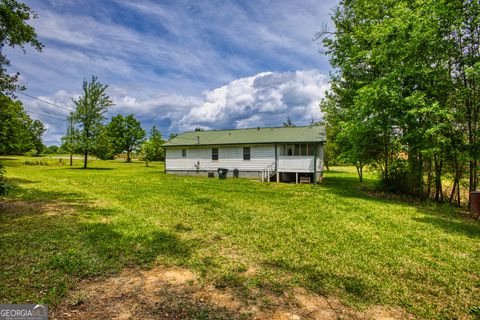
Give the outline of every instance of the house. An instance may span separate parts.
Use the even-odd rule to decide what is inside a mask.
[[[228,168],[228,177],[232,177],[237,168],[239,177],[255,178],[264,181],[291,182],[311,182],[315,183],[321,179],[323,171],[323,149],[326,138],[325,128],[321,126],[303,126],[295,127],[258,128],[185,132],[165,143],[165,172],[174,174],[216,176],[219,168]]]

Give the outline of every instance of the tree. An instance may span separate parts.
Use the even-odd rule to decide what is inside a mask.
[[[163,147],[162,147],[165,142],[162,138],[160,131],[153,126],[150,131],[149,139],[143,142],[141,147],[141,151],[142,157],[146,162],[147,167],[149,161],[163,161],[165,158]]]
[[[21,101],[13,101],[10,97],[0,94],[0,154],[21,154],[34,149],[33,155],[41,152],[43,148],[42,135],[45,130],[42,122],[38,120],[32,120],[23,108]]]
[[[93,154],[100,159],[105,160],[113,159],[115,154],[115,150],[112,137],[110,137],[109,132],[107,126],[101,128],[100,132],[95,140],[95,144],[93,150]]]
[[[153,160],[156,161],[163,161],[165,157],[164,150],[162,146],[165,143],[159,130],[154,126],[153,126],[150,131],[149,141],[151,142],[153,150]]]
[[[295,127],[295,126],[292,121],[290,117],[287,117],[286,121],[283,122],[283,126],[286,127]]]
[[[78,143],[79,139],[79,135],[78,131],[75,126],[74,118],[74,114],[72,113],[68,116],[67,121],[67,131],[66,135],[62,138],[62,145],[60,149],[65,151],[69,153],[70,159],[70,166],[74,165],[73,164],[73,154],[80,151]]]
[[[145,130],[141,126],[140,122],[131,114],[125,117],[120,114],[111,118],[111,122],[107,125],[109,135],[112,139],[114,149],[116,153],[127,152],[127,161],[130,162],[131,160],[131,153],[136,149],[140,147],[145,137]]]
[[[374,156],[373,161],[381,175],[381,180],[386,189],[404,184],[403,191],[419,197],[432,196],[438,201],[444,201],[442,177],[447,172],[453,172],[454,189],[458,190],[461,171],[468,160],[470,190],[476,189],[478,184],[477,166],[480,160],[480,98],[480,82],[475,69],[480,63],[480,53],[478,49],[480,6],[478,1],[396,0],[365,0],[351,1],[343,0],[332,17],[336,30],[332,32],[324,31],[320,35],[335,72],[332,76],[330,93],[326,98],[326,118],[333,132],[334,139],[341,141],[344,129],[366,126],[369,139],[375,141],[366,152]],[[374,151],[379,144],[383,152]],[[362,140],[355,143],[362,146]]]
[[[51,145],[47,147],[46,147],[44,151],[44,153],[49,154],[54,154],[58,153],[59,149],[59,147],[55,145]]]
[[[20,90],[24,90],[23,86],[17,84],[19,74],[10,75],[5,68],[9,66],[9,61],[6,56],[2,51],[5,46],[14,47],[18,46],[25,51],[25,45],[31,45],[38,51],[42,51],[43,45],[37,39],[35,29],[26,23],[28,20],[37,18],[37,14],[26,5],[14,0],[2,0],[0,3],[0,94],[12,94],[13,91]]]
[[[141,155],[143,160],[145,160],[145,164],[148,168],[149,164],[149,161],[153,161],[155,157],[155,148],[151,140],[150,139],[144,141],[141,146]]]
[[[31,138],[37,156],[41,153],[42,153],[45,147],[42,141],[42,136],[46,129],[45,128],[43,124],[40,120],[34,120],[31,124],[30,128]]]
[[[78,147],[82,152],[84,156],[84,163],[83,167],[87,169],[88,154],[94,150],[97,137],[102,132],[103,122],[105,118],[104,115],[113,104],[112,100],[110,98],[106,93],[108,86],[100,83],[95,76],[92,76],[91,81],[84,81],[82,86],[83,92],[82,96],[73,100],[76,108],[73,114],[74,123],[78,126],[78,134],[75,135]]]

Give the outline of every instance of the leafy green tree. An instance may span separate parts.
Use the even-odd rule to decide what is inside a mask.
[[[155,161],[162,161],[166,158],[165,157],[163,146],[165,142],[162,137],[161,132],[154,126],[150,129],[149,140],[151,142],[153,150],[153,156],[152,160]]]
[[[2,0],[0,3],[0,94],[12,94],[13,91],[25,89],[17,83],[19,75],[18,73],[13,75],[7,72],[6,67],[9,67],[9,61],[6,56],[2,51],[5,46],[14,47],[18,46],[25,51],[25,45],[31,45],[38,51],[42,50],[43,45],[37,40],[37,36],[34,28],[26,23],[29,19],[34,19],[38,16],[26,5],[14,0]]]
[[[33,155],[40,153],[43,149],[42,136],[45,130],[42,122],[38,120],[32,120],[23,108],[21,101],[13,101],[10,97],[0,94],[0,154],[21,154],[33,149]]]
[[[76,152],[81,152],[78,141],[80,140],[79,133],[75,125],[74,119],[74,115],[72,112],[67,119],[67,131],[66,135],[62,139],[62,144],[60,148],[62,152],[67,152],[70,157],[70,166],[74,165],[73,164],[73,154],[78,153]]]
[[[49,154],[54,154],[58,153],[59,149],[59,147],[55,145],[51,145],[49,146],[44,149],[44,153]]]
[[[142,143],[141,150],[142,159],[146,161],[146,167],[149,161],[163,161],[165,156],[164,155],[163,144],[166,142],[162,138],[160,131],[153,126],[150,131],[149,138]]]
[[[112,139],[114,149],[116,153],[127,152],[127,161],[130,162],[131,160],[131,153],[140,147],[145,137],[145,130],[141,126],[140,122],[131,114],[125,117],[120,114],[111,118],[111,122],[107,126],[109,134]]]
[[[113,141],[109,134],[109,132],[106,126],[101,128],[100,132],[97,137],[95,141],[95,145],[93,149],[93,154],[97,157],[103,160],[109,160],[114,158],[115,153],[115,149],[113,143]]]
[[[155,158],[155,149],[154,144],[151,139],[147,140],[146,140],[142,143],[140,152],[141,154],[142,159],[145,160],[145,165],[148,166],[149,166],[149,162],[154,160]]]
[[[96,139],[102,131],[103,123],[105,119],[104,115],[113,104],[112,100],[110,98],[106,93],[108,86],[100,83],[95,76],[92,76],[91,81],[84,81],[82,86],[83,94],[77,99],[73,99],[76,109],[73,114],[73,119],[77,127],[77,134],[74,135],[76,139],[75,143],[82,152],[84,156],[84,163],[83,167],[87,169],[88,154],[94,151]]]
[[[31,123],[30,127],[30,131],[32,143],[36,152],[37,157],[40,153],[42,153],[45,147],[42,140],[42,136],[46,130],[43,124],[40,120],[35,120]]]
[[[342,140],[353,128],[364,126],[373,143],[367,153],[374,155],[374,164],[379,169],[384,186],[397,186],[406,182],[404,190],[416,196],[432,196],[439,201],[444,201],[442,177],[447,171],[456,175],[455,190],[459,185],[459,173],[464,165],[458,161],[468,161],[470,177],[470,190],[476,189],[478,184],[477,169],[480,155],[479,142],[480,82],[474,67],[480,63],[480,52],[478,48],[480,5],[478,1],[401,0],[397,1],[376,0],[341,1],[332,18],[336,28],[334,32],[323,31],[320,35],[335,72],[332,76],[331,92],[326,98],[326,118],[335,139]],[[374,151],[380,145],[383,152]],[[448,163],[452,169],[445,168]],[[361,141],[355,143],[361,146]]]

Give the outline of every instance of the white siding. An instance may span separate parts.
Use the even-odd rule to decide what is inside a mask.
[[[278,156],[278,172],[314,172],[314,156]],[[317,151],[317,172],[323,171],[323,146],[318,144]]]
[[[219,168],[225,168],[232,170],[236,168],[242,171],[260,171],[270,164],[275,163],[275,149],[273,145],[250,146],[251,154],[251,160],[243,160],[243,146],[218,147],[219,153],[219,160],[215,161],[211,158],[212,147],[197,147],[183,148],[187,150],[186,158],[182,158],[182,148],[169,148],[166,149],[166,170],[196,170],[195,163],[200,162],[199,170],[210,170],[215,171]]]
[[[323,145],[319,145],[319,146],[317,150],[318,157],[317,158],[317,172],[323,172],[324,162],[324,150]]]
[[[284,156],[282,157],[278,157],[278,172],[313,172],[313,166],[314,156]]]

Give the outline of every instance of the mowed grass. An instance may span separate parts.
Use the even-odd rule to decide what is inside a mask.
[[[15,187],[0,207],[0,303],[45,302],[55,306],[80,278],[111,275],[126,267],[150,268],[155,265],[182,266],[198,272],[205,283],[213,283],[219,288],[233,288],[238,295],[253,301],[261,300],[261,290],[279,294],[298,286],[319,294],[339,297],[344,304],[359,309],[374,305],[398,306],[419,317],[432,318],[477,318],[480,313],[480,222],[463,218],[449,207],[387,199],[366,193],[374,182],[374,176],[368,173],[364,184],[359,184],[353,169],[338,167],[326,173],[324,182],[318,186],[266,183],[243,179],[225,180],[165,175],[161,162],[146,168],[141,162],[126,163],[119,161],[92,161],[88,170],[79,169],[80,161],[75,159],[75,167],[66,166],[57,159],[43,160],[51,165],[26,164],[23,157],[2,157],[0,162],[6,166],[7,176]]]

